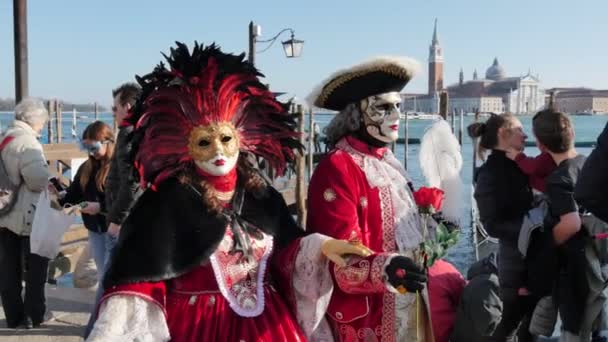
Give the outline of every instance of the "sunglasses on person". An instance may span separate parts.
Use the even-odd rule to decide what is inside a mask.
[[[105,140],[107,141],[94,141],[86,142],[86,143],[81,140],[80,142],[81,148],[82,150],[87,151],[89,155],[93,155],[97,153],[101,149],[103,145],[110,143],[111,141]]]

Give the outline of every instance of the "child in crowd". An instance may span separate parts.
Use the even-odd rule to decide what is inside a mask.
[[[549,153],[543,147],[539,146],[541,153],[535,157],[530,157],[521,151],[508,151],[506,156],[515,161],[520,169],[527,175],[529,176],[530,182],[530,186],[535,190],[541,193],[545,193],[546,186],[545,181],[546,178],[557,166]]]

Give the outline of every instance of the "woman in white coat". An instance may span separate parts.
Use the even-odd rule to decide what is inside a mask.
[[[48,268],[48,259],[31,253],[29,241],[35,209],[40,194],[47,186],[50,173],[38,138],[48,119],[48,113],[41,100],[26,98],[15,107],[15,120],[2,136],[0,141],[5,143],[0,154],[10,180],[15,184],[19,184],[16,203],[9,212],[0,217],[0,294],[8,328],[24,327],[30,328],[39,326],[44,320],[46,310],[44,289]],[[22,279],[25,280],[25,298],[22,298]],[[27,271],[23,279],[23,269]]]

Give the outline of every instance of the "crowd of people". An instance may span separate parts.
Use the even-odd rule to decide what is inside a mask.
[[[608,180],[608,130],[604,131],[588,160],[574,149],[574,126],[567,115],[550,108],[533,117],[533,133],[541,153],[536,158],[523,155],[526,134],[516,115],[492,115],[486,122],[470,125],[469,134],[479,140],[481,158],[486,161],[475,174],[475,197],[484,228],[499,241],[498,251],[470,266],[466,280],[454,266],[442,259],[427,267],[420,245],[430,238],[414,198],[414,184],[389,147],[399,138],[401,91],[416,73],[417,63],[409,59],[378,58],[332,74],[309,97],[312,106],[338,112],[324,131],[328,153],[317,165],[308,188],[306,228],[298,226],[283,199],[257,167],[260,159],[279,176],[294,162],[301,148],[295,123],[288,110],[258,78],[259,72],[241,56],[224,53],[216,45],[187,47],[179,42],[153,71],[113,90],[113,111],[119,131],[98,120],[88,125],[78,140],[89,157],[76,172],[72,183],[63,190],[52,179],[38,137],[49,116],[42,102],[27,97],[15,107],[15,121],[0,139],[1,166],[16,189],[0,209],[0,294],[8,328],[36,328],[53,318],[46,306],[44,291],[49,259],[30,252],[29,236],[39,194],[46,190],[63,206],[79,206],[88,233],[91,253],[97,267],[99,284],[94,309],[83,335],[87,341],[454,341],[534,341],[535,337],[552,335],[558,311],[562,322],[561,336],[564,341],[601,340],[600,331],[606,328],[603,291],[608,247],[601,234],[608,216],[602,190]],[[319,151],[319,126],[315,126],[315,151]],[[434,215],[435,224],[443,223],[441,213]]]
[[[550,108],[539,112],[532,118],[533,132],[540,154],[533,158],[522,154],[526,137],[521,124],[515,116],[507,114],[491,116],[485,123],[476,123],[469,127],[470,135],[479,139],[481,152],[492,151],[476,175],[475,198],[479,208],[480,219],[489,234],[499,239],[498,268],[499,297],[502,302],[502,317],[489,340],[504,341],[533,341],[538,335],[551,336],[554,331],[558,313],[561,320],[560,341],[605,341],[600,334],[606,327],[604,307],[606,298],[604,291],[608,278],[605,273],[606,251],[601,233],[605,233],[608,227],[601,219],[602,212],[599,203],[603,180],[598,176],[599,166],[606,156],[601,157],[603,132],[590,162],[574,148],[574,127],[568,115]]]

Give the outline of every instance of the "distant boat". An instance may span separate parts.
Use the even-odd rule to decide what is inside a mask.
[[[581,116],[589,116],[594,115],[593,111],[586,110],[588,111],[582,111],[573,113],[572,115]]]
[[[429,120],[434,120],[440,117],[436,114],[430,114],[422,112],[408,112],[410,113],[406,113],[408,117],[408,119]]]

